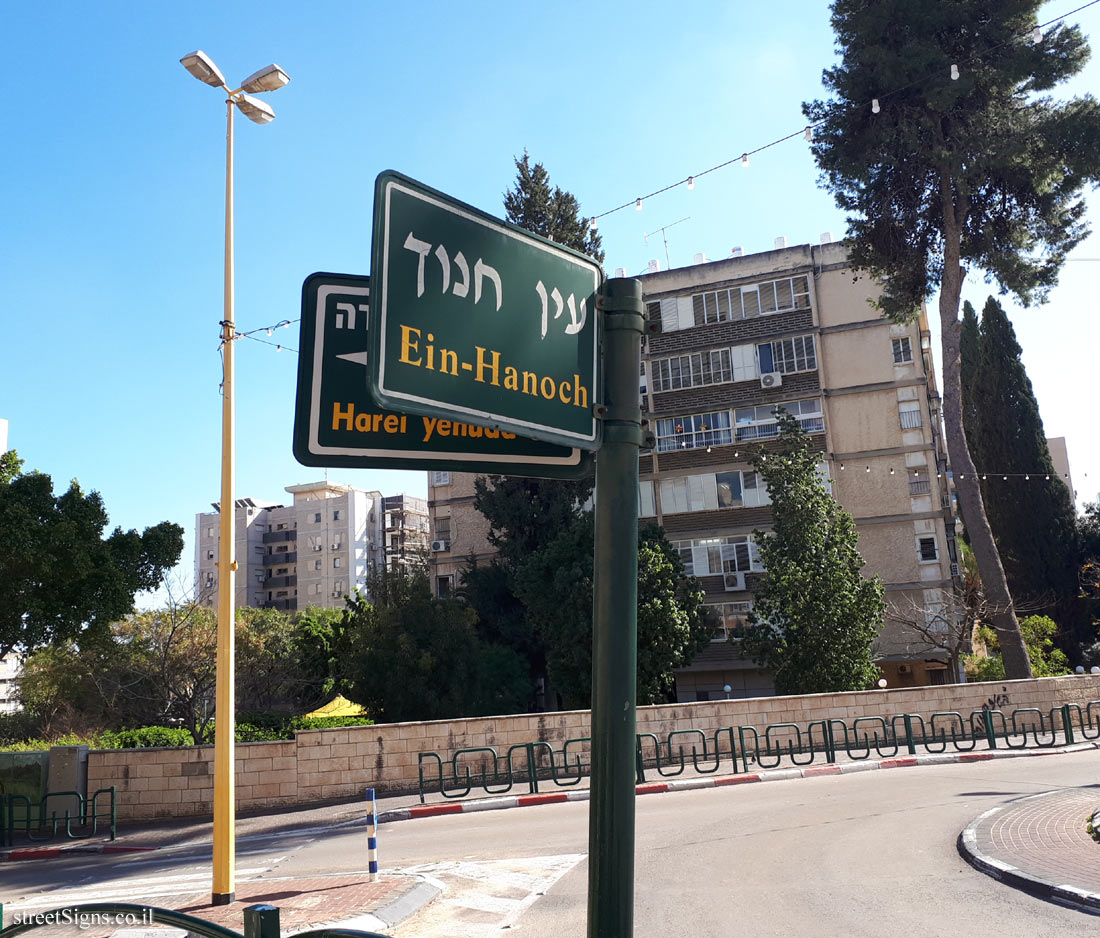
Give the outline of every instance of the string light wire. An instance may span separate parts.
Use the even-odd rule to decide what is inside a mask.
[[[694,188],[694,182],[703,177],[740,161],[747,166],[749,158],[795,138],[800,137],[810,140],[815,129],[824,122],[819,121],[758,147],[744,151],[740,156],[733,157],[707,169],[691,173],[674,182],[659,188],[645,195],[636,197],[598,214],[591,216],[591,220],[608,217],[632,206],[641,211],[645,201],[688,183],[690,188]],[[1049,27],[1061,23],[1067,18],[1098,4],[1100,0],[1091,1],[1027,30],[1022,33],[952,65],[952,78],[958,73],[958,69],[979,61],[983,58],[1022,39],[1031,44],[1038,44],[1045,36],[1045,30]],[[881,109],[880,103],[935,78],[931,73],[926,78],[917,80],[873,99],[873,103],[879,106],[874,113]],[[859,107],[865,109],[871,107],[872,101],[868,101]],[[1036,39],[1036,29],[1039,33]]]

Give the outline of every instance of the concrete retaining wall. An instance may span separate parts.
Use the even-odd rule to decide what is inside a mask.
[[[358,796],[366,786],[384,792],[417,790],[417,753],[431,750],[447,758],[455,749],[490,746],[502,751],[514,744],[542,740],[559,747],[566,739],[589,736],[590,716],[588,710],[382,725],[298,732],[294,741],[237,744],[237,810],[309,803]],[[862,716],[891,716],[908,713],[929,717],[936,711],[958,711],[965,716],[984,707],[1011,710],[1034,707],[1046,715],[1052,707],[1100,699],[1100,676],[1086,675],[1028,680],[787,697],[773,697],[675,704],[638,708],[638,732],[664,737],[673,730],[695,728],[709,731],[728,726],[754,726],[790,722],[802,725],[824,719],[852,720]],[[203,815],[212,812],[213,746],[178,749],[92,750],[88,759],[88,790],[117,786],[119,818]]]

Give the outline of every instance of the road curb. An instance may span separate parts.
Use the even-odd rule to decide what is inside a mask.
[[[97,845],[77,845],[62,847],[16,848],[0,852],[0,862],[47,859],[72,854],[119,854],[158,851],[158,846],[130,846],[111,844],[99,844]]]
[[[999,750],[978,752],[936,753],[847,763],[765,770],[734,775],[648,781],[635,786],[636,795],[641,795],[719,787],[759,782],[777,781],[852,774],[869,771],[925,766],[966,763],[1041,755],[1066,754],[1100,748],[1100,740],[1042,750]],[[589,790],[582,789],[568,792],[536,793],[422,805],[382,812],[378,815],[378,822],[383,823],[438,816],[558,803],[589,800]]]
[[[976,869],[994,879],[1041,899],[1096,915],[1100,915],[1100,895],[1065,884],[1049,880],[985,854],[978,848],[976,830],[979,824],[994,815],[1013,808],[1022,801],[1045,797],[1054,792],[1044,792],[1036,795],[1031,795],[991,809],[976,817],[959,835],[956,842],[957,851],[963,859]]]
[[[430,877],[420,876],[418,881],[404,893],[373,912],[362,914],[326,925],[313,925],[305,927],[300,931],[315,931],[323,929],[347,929],[377,933],[385,933],[418,912],[445,891],[444,883]]]

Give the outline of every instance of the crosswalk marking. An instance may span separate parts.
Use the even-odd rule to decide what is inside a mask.
[[[56,891],[24,898],[10,905],[13,910],[31,909],[45,907],[58,908],[92,902],[104,902],[124,900],[131,901],[139,894],[142,901],[155,897],[204,891],[210,881],[211,872],[209,867],[192,867],[194,872],[182,871],[161,876],[133,878],[120,877],[64,892]],[[237,882],[247,882],[270,870],[286,857],[272,858],[266,865],[235,870]]]

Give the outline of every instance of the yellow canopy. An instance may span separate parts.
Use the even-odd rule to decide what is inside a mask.
[[[367,711],[363,707],[348,700],[341,695],[337,695],[332,701],[305,715],[308,718],[331,717],[348,717],[365,715]]]

